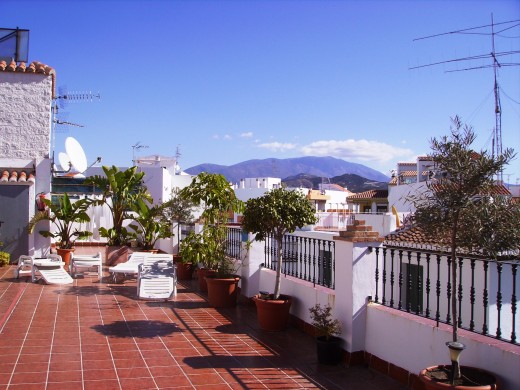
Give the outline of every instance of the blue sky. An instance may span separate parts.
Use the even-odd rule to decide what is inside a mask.
[[[68,121],[86,126],[59,130],[56,134],[56,154],[64,149],[64,139],[71,135],[81,143],[90,162],[102,155],[104,165],[131,166],[134,144],[149,146],[138,151],[137,156],[157,154],[171,156],[180,148],[180,164],[184,169],[204,162],[228,165],[251,159],[300,157],[305,155],[331,156],[366,165],[388,175],[398,161],[413,161],[415,156],[429,153],[429,139],[448,134],[451,116],[458,115],[477,132],[476,149],[490,149],[494,124],[493,73],[491,69],[447,73],[444,71],[490,64],[490,59],[409,70],[418,65],[491,53],[491,38],[487,35],[452,34],[414,42],[414,38],[490,24],[492,13],[496,23],[520,19],[520,2],[516,0],[472,1],[238,1],[55,1],[1,0],[0,5],[0,27],[30,29],[29,61],[37,60],[56,68],[58,86],[71,91],[91,91],[102,94],[100,101],[72,103],[65,109]],[[502,89],[502,144],[520,151],[520,66],[500,68],[498,81]],[[496,52],[520,50],[520,30],[518,26],[501,33],[496,42]],[[507,168],[504,178],[513,184],[520,179],[520,156]],[[520,62],[520,55],[501,57],[502,62]]]

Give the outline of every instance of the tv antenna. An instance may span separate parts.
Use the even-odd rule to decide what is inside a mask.
[[[66,87],[58,87],[58,96],[54,96],[51,108],[52,116],[52,160],[54,164],[55,143],[56,133],[61,131],[58,130],[58,125],[62,128],[66,129],[70,126],[77,127],[84,127],[83,125],[68,121],[63,117],[65,113],[60,111],[66,108],[69,102],[92,101],[95,99],[100,99],[100,93],[84,92],[68,92]]]
[[[134,145],[132,145],[133,152],[132,161],[134,166],[135,166],[136,160],[136,151],[138,151],[141,149],[145,149],[150,147],[147,145],[142,145],[140,141],[139,141]]]
[[[514,50],[502,52],[497,52],[495,48],[495,37],[500,34],[515,27],[520,26],[520,19],[505,22],[495,23],[491,13],[491,24],[432,35],[414,39],[416,41],[453,34],[466,34],[491,35],[491,53],[454,59],[432,63],[417,66],[409,68],[411,70],[443,64],[449,64],[458,62],[488,59],[493,61],[489,64],[478,66],[471,66],[461,69],[446,70],[446,73],[452,72],[465,71],[488,68],[493,68],[494,84],[493,90],[494,97],[495,127],[493,131],[492,153],[493,157],[502,155],[502,119],[501,117],[502,111],[500,99],[500,87],[497,78],[499,68],[520,65],[520,62],[507,62],[498,60],[500,57],[516,55],[520,54],[520,50]],[[497,178],[499,183],[503,183],[503,172],[500,171]],[[491,33],[480,32],[481,30],[491,28]],[[500,25],[500,31],[494,30]]]

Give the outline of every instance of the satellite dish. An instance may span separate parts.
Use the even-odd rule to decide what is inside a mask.
[[[69,156],[65,153],[64,152],[60,152],[58,155],[58,160],[60,164],[62,172],[63,171],[68,171],[70,168],[71,163],[70,160]]]
[[[80,144],[75,138],[71,137],[67,137],[65,141],[65,149],[68,156],[73,167],[76,171],[80,173],[84,172],[87,168],[87,159],[84,150]]]

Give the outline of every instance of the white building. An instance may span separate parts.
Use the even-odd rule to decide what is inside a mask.
[[[52,102],[55,97],[55,72],[53,68],[38,62],[33,62],[28,66],[24,63],[17,64],[13,61],[9,64],[1,60],[0,65],[0,144],[0,169],[2,176],[7,176],[7,180],[0,180],[0,241],[3,242],[4,250],[10,253],[12,260],[23,254],[42,254],[49,250],[50,240],[38,235],[27,235],[27,224],[35,212],[36,195],[42,193],[48,198],[50,194],[51,184],[51,156]]]

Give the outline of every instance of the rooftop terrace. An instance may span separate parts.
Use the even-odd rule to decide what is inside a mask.
[[[243,302],[237,308],[221,310],[210,307],[205,296],[200,294],[191,283],[179,283],[178,296],[170,302],[155,302],[136,300],[136,281],[127,281],[123,284],[109,284],[107,271],[101,282],[94,273],[75,280],[73,285],[53,286],[30,282],[30,278],[14,279],[13,266],[0,268],[0,389],[166,389],[271,389],[275,388],[358,389],[405,389],[403,385],[380,373],[363,366],[319,366],[316,361],[314,339],[294,326],[281,333],[265,333],[258,328],[255,307]]]

